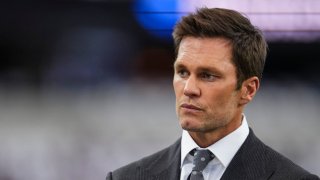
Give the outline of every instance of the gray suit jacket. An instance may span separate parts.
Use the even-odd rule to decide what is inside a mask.
[[[267,179],[280,180],[298,180],[302,179],[319,180],[319,177],[311,174],[267,146],[258,139],[250,129],[249,135],[228,166],[221,179],[224,180],[263,180]],[[174,144],[163,150],[147,157],[116,170],[113,172],[109,172],[106,179],[109,180],[179,180],[180,176],[180,158],[181,149],[180,145],[181,139],[180,139],[174,143]]]

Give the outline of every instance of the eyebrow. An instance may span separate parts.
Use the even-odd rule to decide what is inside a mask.
[[[175,62],[173,65],[173,66],[175,69],[178,68],[185,68],[186,66],[176,61]]]
[[[222,71],[214,67],[205,67],[201,66],[203,67],[199,66],[201,67],[197,67],[196,71],[199,72],[210,72],[215,74],[219,76],[221,76],[224,74],[221,72]],[[177,62],[174,63],[174,67],[175,71],[177,69],[181,69],[185,68],[188,69],[184,64]]]
[[[198,67],[197,69],[201,71],[212,71],[219,72],[222,71],[214,67]]]

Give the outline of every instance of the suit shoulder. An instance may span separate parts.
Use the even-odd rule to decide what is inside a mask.
[[[266,157],[268,157],[268,166],[274,167],[274,171],[272,174],[272,179],[319,179],[317,176],[312,174],[295,163],[294,162],[275,150],[261,142],[264,147],[265,151],[264,152]]]
[[[114,174],[130,173],[134,173],[138,170],[142,168],[144,169],[148,167],[153,164],[153,163],[157,161],[157,159],[163,156],[168,150],[168,148],[165,148],[155,153],[138,160],[119,168],[114,171]]]
[[[112,176],[113,178],[111,179],[119,179],[123,180],[128,179],[135,179],[132,177],[140,177],[144,174],[149,174],[147,173],[146,173],[150,168],[161,165],[163,163],[170,163],[171,160],[172,162],[172,157],[171,157],[173,153],[177,153],[177,151],[180,146],[180,142],[179,139],[176,143],[168,147],[148,156],[117,169],[107,176]]]

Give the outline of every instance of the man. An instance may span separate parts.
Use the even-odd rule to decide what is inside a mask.
[[[248,126],[246,118],[243,113],[245,107],[254,97],[259,87],[266,58],[267,45],[260,31],[251,24],[249,20],[236,11],[214,8],[215,9],[201,8],[195,14],[191,14],[183,18],[176,26],[173,33],[176,49],[176,59],[174,65],[174,75],[173,84],[176,97],[176,111],[180,124],[183,129],[182,138],[166,149],[121,168],[107,175],[107,180],[141,180],[158,179],[169,180],[232,179],[319,179],[262,143]]]

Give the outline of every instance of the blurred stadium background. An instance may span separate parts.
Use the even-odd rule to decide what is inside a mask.
[[[0,133],[0,180],[15,180],[30,179],[35,180],[104,179],[107,172],[152,153],[173,143],[182,134],[176,119],[174,107],[175,100],[171,82],[174,57],[172,40],[170,36],[173,26],[180,17],[202,6],[232,8],[247,14],[254,24],[262,28],[269,44],[269,52],[262,87],[254,101],[246,110],[246,115],[250,125],[262,140],[306,169],[320,176],[320,120],[320,70],[320,2],[312,0],[246,0],[239,2],[235,0],[214,1],[198,0],[95,0],[71,1],[61,0],[49,2],[0,2],[0,9]]]

